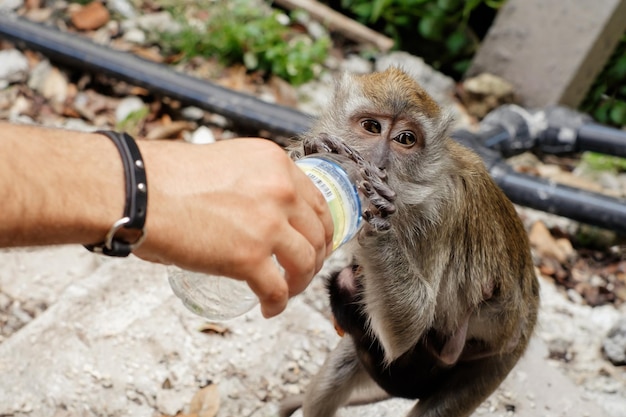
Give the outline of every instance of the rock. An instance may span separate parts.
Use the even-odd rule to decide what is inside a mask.
[[[333,83],[327,80],[323,81],[313,80],[298,87],[296,91],[298,99],[298,109],[303,112],[315,116],[321,115],[329,102],[334,90]]]
[[[167,124],[159,125],[153,128],[147,133],[146,138],[149,139],[169,139],[176,138],[182,132],[186,130],[190,130],[194,125],[192,122],[184,121],[174,121]]]
[[[339,68],[343,71],[358,74],[366,74],[372,72],[373,67],[370,61],[359,56],[355,54],[347,56],[341,63]]]
[[[611,329],[603,342],[603,351],[608,360],[609,360],[616,366],[626,365],[626,317],[622,317]]]
[[[28,82],[28,86],[53,103],[62,103],[67,99],[69,84],[66,75],[51,65],[49,61],[45,60],[39,63],[32,71]]]
[[[575,252],[571,246],[571,243],[557,242],[543,222],[537,221],[532,226],[529,234],[529,238],[531,245],[538,253],[542,257],[547,257],[555,259],[560,263],[563,264],[567,261],[569,256],[572,256]]]
[[[136,12],[132,3],[128,0],[107,0],[107,6],[112,10],[118,13],[128,19],[136,18]]]
[[[208,127],[204,126],[200,126],[199,128],[195,130],[192,134],[185,138],[186,141],[195,144],[208,144],[213,143],[216,141],[213,133]]]
[[[128,42],[137,44],[141,45],[145,43],[146,41],[146,36],[144,32],[140,29],[138,28],[131,28],[124,32],[123,39]]]
[[[132,113],[137,112],[145,108],[144,102],[138,97],[134,96],[130,96],[125,98],[120,101],[116,109],[115,113],[115,117],[116,123],[121,123],[125,121]]]
[[[4,0],[0,1],[0,11],[5,10],[15,10],[23,6],[24,2],[23,0]]]
[[[125,31],[133,27],[137,27],[147,32],[151,32],[162,33],[166,32],[175,33],[179,31],[181,27],[179,23],[175,21],[170,13],[164,11],[164,12],[146,14],[126,21],[122,23],[122,29]]]
[[[476,117],[481,118],[485,116],[492,110],[504,104],[515,103],[514,87],[510,83],[499,77],[488,73],[484,73],[464,81],[460,95],[469,113]]]
[[[108,9],[99,1],[94,1],[79,9],[79,10],[71,14],[71,22],[78,30],[95,30],[105,25],[109,21],[110,17]]]
[[[0,90],[6,88],[11,82],[21,82],[26,81],[28,72],[29,70],[28,61],[24,54],[16,49],[0,50],[0,61],[2,64],[0,67]]]
[[[24,16],[29,20],[38,23],[46,23],[51,19],[54,12],[54,8],[31,8],[33,9],[28,9]]]
[[[198,121],[202,119],[204,117],[205,113],[203,109],[196,107],[192,106],[188,106],[181,109],[181,115],[186,119],[194,121]]]

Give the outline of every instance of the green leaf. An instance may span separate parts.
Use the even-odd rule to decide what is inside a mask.
[[[465,33],[465,31],[461,30],[457,30],[450,35],[445,41],[448,51],[454,55],[459,55],[465,46],[468,45],[468,39]]]
[[[614,64],[607,70],[607,75],[616,80],[622,80],[622,81],[626,79],[626,54],[616,60]]]
[[[420,33],[424,38],[432,40],[438,40],[442,39],[443,33],[443,20],[437,17],[431,16],[424,16],[419,22],[418,29]]]
[[[610,103],[608,100],[598,106],[596,110],[593,113],[594,118],[601,123],[607,123],[609,119]]]
[[[610,109],[609,116],[611,122],[616,125],[626,125],[626,102],[619,100],[614,100],[612,108]]]
[[[370,23],[374,23],[378,21],[381,15],[384,8],[388,6],[389,1],[387,0],[374,0],[372,3],[372,8],[369,20]]]
[[[483,1],[481,0],[467,0],[464,5],[463,12],[462,14],[465,19],[469,18],[469,16],[474,9]]]
[[[370,3],[362,3],[351,7],[350,11],[351,10],[361,21],[368,21],[372,13],[373,7],[374,6]]]
[[[449,12],[450,11],[455,11],[459,9],[460,1],[458,0],[437,0],[437,6],[441,9]]]

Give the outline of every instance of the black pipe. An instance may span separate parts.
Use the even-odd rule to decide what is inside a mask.
[[[622,157],[626,157],[626,131],[611,128],[593,123],[582,125],[577,133],[577,137],[579,149],[592,151]]]
[[[498,108],[488,114],[481,123],[479,132],[485,146],[497,150],[506,157],[537,149],[543,152],[553,154],[563,154],[584,151],[592,151],[626,158],[626,131],[593,123],[589,116],[561,106],[553,106],[539,110],[529,111],[515,105],[505,105]]]
[[[30,22],[13,14],[0,12],[0,36],[11,40],[20,45],[39,51],[54,61],[94,73],[103,73],[137,86],[143,87],[153,92],[176,99],[187,105],[193,105],[208,111],[220,114],[237,123],[254,128],[267,130],[277,135],[292,136],[306,131],[311,124],[312,118],[297,110],[265,102],[249,95],[232,91],[208,82],[175,71],[167,66],[151,62],[131,54],[112,50],[76,35],[62,32],[54,28]]]
[[[476,134],[460,129],[452,134],[454,139],[477,152],[482,158],[489,172],[497,184],[514,203],[608,229],[626,235],[626,200],[614,198],[555,183],[547,180],[515,172],[511,166],[507,164],[497,152],[482,145],[482,138]]]
[[[490,173],[498,185],[513,202],[517,204],[565,217],[584,223],[591,224],[626,235],[626,200],[621,200],[544,180],[515,172],[508,166],[499,165],[491,169]]]

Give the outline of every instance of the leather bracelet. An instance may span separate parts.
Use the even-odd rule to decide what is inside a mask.
[[[123,217],[114,223],[102,242],[84,245],[90,251],[110,256],[121,257],[126,257],[143,242],[146,236],[145,224],[147,209],[147,178],[141,153],[134,139],[129,134],[110,131],[96,131],[112,140],[118,149],[124,166],[126,199]],[[122,229],[139,232],[138,238],[133,242],[129,242],[116,235]]]

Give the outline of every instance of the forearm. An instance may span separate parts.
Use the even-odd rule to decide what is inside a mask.
[[[288,296],[301,292],[321,267],[332,246],[333,223],[324,197],[279,146],[262,139],[238,139],[203,146],[171,142],[137,141],[145,162],[148,190],[148,204],[145,229],[147,237],[134,253],[143,259],[177,265],[187,269],[245,280],[259,297],[266,317],[277,314],[285,308]],[[125,196],[125,176],[121,157],[114,143],[104,135],[0,123],[0,247],[74,243],[84,244],[101,242],[114,223],[123,216]],[[276,267],[274,256],[284,268],[284,274]]]
[[[0,247],[71,243],[92,243],[101,241],[113,223],[121,217],[124,205],[124,173],[119,153],[111,140],[100,134],[0,123],[0,209],[2,216],[0,223]]]

